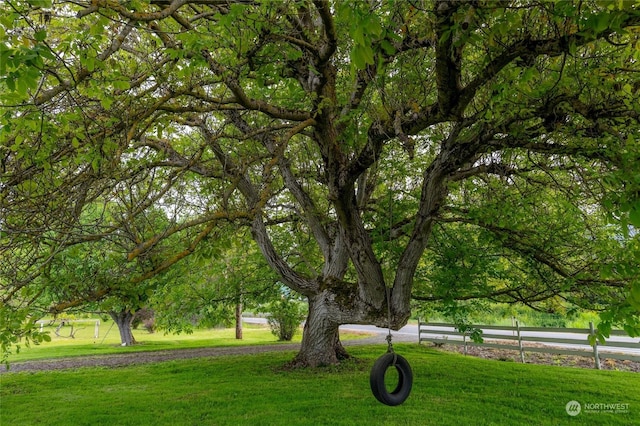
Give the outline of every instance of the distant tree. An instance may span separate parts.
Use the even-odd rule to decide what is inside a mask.
[[[101,239],[71,245],[54,257],[47,265],[47,270],[37,278],[34,284],[40,287],[43,294],[40,300],[42,314],[52,314],[57,315],[68,310],[81,310],[108,314],[117,325],[120,333],[122,345],[132,345],[136,342],[132,332],[132,325],[137,311],[146,306],[150,297],[165,281],[163,276],[157,275],[142,279],[147,271],[154,269],[155,265],[163,260],[163,246],[169,243],[169,239],[155,247],[144,256],[130,262],[125,262],[126,252],[133,242],[143,240],[169,226],[166,216],[160,211],[147,210],[144,215],[139,215],[124,228]],[[123,213],[116,204],[107,203],[101,214],[115,218]],[[81,220],[88,228],[96,223],[95,216],[90,215]]]
[[[171,283],[154,294],[152,302],[157,312],[158,325],[167,330],[190,332],[193,327],[210,327],[235,324],[237,339],[242,339],[242,315],[244,308],[253,309],[262,304],[279,297],[278,277],[266,263],[255,244],[244,230],[229,226],[223,227],[201,243],[193,254],[167,272],[167,280]]]

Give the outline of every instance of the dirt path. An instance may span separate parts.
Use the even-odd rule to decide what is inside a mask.
[[[39,371],[72,369],[84,367],[119,367],[137,364],[143,364],[173,360],[238,355],[244,355],[280,351],[297,351],[300,347],[299,342],[289,344],[255,345],[246,346],[179,349],[106,355],[81,356],[68,358],[28,361],[11,363],[9,371],[4,365],[0,365],[0,374],[27,371]],[[384,335],[375,335],[361,339],[347,340],[343,342],[344,346],[375,344],[385,344]],[[399,337],[393,341],[401,341]]]
[[[56,370],[71,369],[85,367],[118,367],[139,364],[151,363],[179,359],[185,359],[261,353],[275,351],[297,350],[299,344],[278,344],[279,345],[221,347],[165,350],[157,351],[128,353],[124,354],[82,356],[66,358],[11,363],[9,372]],[[8,372],[3,365],[0,369],[0,374]]]

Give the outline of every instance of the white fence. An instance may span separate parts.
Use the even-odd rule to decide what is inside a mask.
[[[94,338],[99,338],[100,320],[92,319],[62,319],[56,329],[56,334],[60,337],[69,337],[74,338],[74,325],[84,323],[94,323]],[[60,336],[59,332],[61,328],[66,325],[68,325],[71,327],[70,336]],[[36,322],[40,327],[40,331],[42,332],[45,325],[53,325],[56,321],[40,320]]]
[[[436,344],[449,344],[464,345],[466,351],[469,346],[478,346],[514,350],[519,352],[521,361],[525,363],[525,352],[538,352],[567,355],[573,355],[593,357],[596,369],[600,369],[600,360],[604,358],[635,361],[640,362],[640,339],[630,339],[625,332],[620,330],[613,330],[604,345],[596,343],[593,347],[589,343],[589,336],[595,333],[592,322],[589,329],[569,328],[521,327],[516,320],[514,327],[504,326],[474,325],[473,327],[482,331],[483,343],[476,343],[471,340],[468,333],[459,332],[454,324],[442,323],[419,323],[418,328],[419,343],[426,342],[432,342]]]

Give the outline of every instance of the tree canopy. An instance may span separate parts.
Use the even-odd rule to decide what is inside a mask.
[[[149,208],[169,209],[171,222],[161,232],[132,244],[123,262],[133,262],[167,237],[181,236],[172,253],[140,279],[162,272],[187,255],[225,221],[248,226],[266,261],[284,284],[308,298],[310,308],[298,362],[311,365],[334,363],[346,354],[338,339],[340,323],[368,323],[399,328],[409,319],[412,296],[426,300],[483,297],[534,304],[554,297],[589,307],[610,307],[608,321],[621,321],[637,333],[640,296],[635,227],[640,225],[639,172],[640,10],[634,1],[531,2],[511,1],[346,1],[154,0],[110,1],[6,0],[0,8],[0,135],[3,310],[28,304],[38,291],[30,285],[54,255],[67,247],[115,233]],[[135,194],[127,217],[84,223],[81,212],[90,204],[112,202],[121,194]]]

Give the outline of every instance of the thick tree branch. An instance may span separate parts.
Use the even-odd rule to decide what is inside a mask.
[[[72,76],[73,82],[68,81],[64,81],[60,84],[48,90],[41,94],[33,101],[34,105],[40,106],[49,101],[59,94],[76,86],[90,77],[94,73],[86,68],[82,67],[75,76]],[[123,25],[123,27],[118,34],[112,41],[109,47],[102,52],[97,57],[97,59],[102,62],[110,57],[119,50],[126,39],[134,28],[133,22],[128,22]]]
[[[276,250],[264,222],[262,210],[268,199],[268,192],[261,193],[251,182],[249,178],[243,170],[237,166],[231,157],[220,145],[217,138],[202,121],[200,128],[207,142],[212,148],[219,162],[229,176],[235,180],[238,188],[250,206],[252,219],[251,230],[253,237],[268,263],[279,275],[288,286],[302,294],[309,295],[317,290],[317,283],[296,272]],[[251,130],[238,114],[233,112],[228,112],[227,115],[232,123],[242,132]]]
[[[519,57],[531,59],[542,55],[551,57],[560,55],[569,52],[571,48],[580,47],[592,42],[596,39],[602,39],[608,37],[613,33],[612,29],[608,28],[590,35],[583,32],[577,32],[549,39],[534,39],[530,37],[525,39],[515,41],[504,49],[502,53],[489,61],[482,71],[477,74],[461,91],[456,109],[457,113],[461,114],[474,97],[478,89],[486,84],[509,64]],[[620,28],[626,28],[640,25],[640,13],[635,13],[627,16],[620,24]]]
[[[333,16],[331,10],[331,4],[326,0],[314,0],[314,3],[319,13],[323,23],[323,27],[327,43],[320,51],[319,60],[320,58],[319,66],[324,67],[337,50],[337,35]]]
[[[208,50],[203,49],[201,53],[206,60],[211,71],[222,78],[227,86],[235,96],[238,103],[247,109],[264,113],[271,117],[281,119],[296,121],[304,121],[312,118],[311,114],[305,111],[287,109],[287,108],[270,104],[262,100],[250,98],[242,88],[238,80],[231,72],[227,70],[215,60]]]

